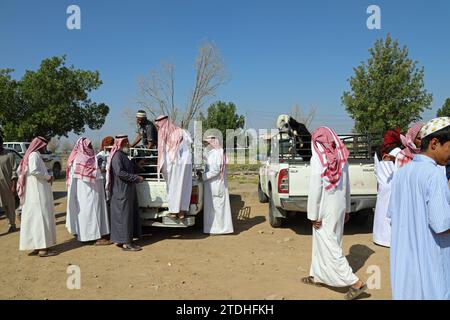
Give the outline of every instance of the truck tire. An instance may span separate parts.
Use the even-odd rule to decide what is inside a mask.
[[[369,209],[364,209],[354,213],[351,218],[352,221],[355,225],[360,226],[365,226],[367,223],[369,219],[370,214],[373,213],[373,209]]]
[[[52,169],[54,178],[57,179],[60,177],[61,173],[61,165],[58,163],[56,163],[54,164]]]
[[[268,197],[267,196],[262,190],[260,183],[259,181],[258,186],[258,198],[260,203],[268,203],[269,201]]]
[[[272,199],[272,195],[270,191],[269,198],[269,223],[273,228],[277,228],[281,227],[283,222],[283,218],[279,217],[280,216],[275,216],[276,214],[280,214],[280,210],[276,207]]]

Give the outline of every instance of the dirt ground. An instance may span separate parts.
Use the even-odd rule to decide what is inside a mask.
[[[4,215],[0,220],[0,299],[258,299],[343,299],[344,288],[311,287],[300,282],[301,277],[308,275],[311,251],[311,228],[303,213],[290,218],[282,228],[274,229],[267,222],[268,206],[257,201],[256,184],[230,183],[230,188],[235,234],[223,236],[208,236],[203,234],[201,228],[174,229],[164,228],[145,228],[147,235],[139,241],[144,250],[137,252],[125,252],[114,246],[100,247],[79,244],[65,229],[66,194],[63,182],[55,182],[54,187],[55,208],[57,220],[57,245],[54,249],[59,252],[58,256],[46,258],[32,257],[18,250],[19,232],[11,234],[1,234],[8,227]],[[366,226],[357,226],[350,222],[346,226],[344,240],[344,250],[352,267],[360,278],[367,279],[373,267],[380,270],[381,285],[379,289],[372,289],[361,299],[390,299],[389,268],[389,249],[374,245],[372,241],[372,218]],[[69,265],[78,265],[81,271],[81,289],[69,290],[66,284],[68,278],[67,269]]]

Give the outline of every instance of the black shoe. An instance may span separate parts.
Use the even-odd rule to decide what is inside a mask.
[[[12,233],[17,232],[17,229],[15,225],[10,225],[12,226],[9,226],[7,233]]]

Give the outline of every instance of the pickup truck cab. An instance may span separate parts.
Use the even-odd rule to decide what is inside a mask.
[[[192,176],[193,182],[192,187],[190,209],[185,219],[181,220],[177,219],[173,219],[169,216],[167,198],[166,183],[162,174],[157,174],[157,149],[131,148],[129,158],[142,168],[143,172],[138,174],[145,178],[143,183],[137,184],[137,190],[140,216],[143,226],[170,227],[186,227],[193,226],[201,221],[203,206],[203,183],[197,179],[196,170],[202,168],[193,168]]]
[[[260,203],[269,203],[269,222],[272,227],[280,227],[283,221],[291,213],[306,212],[309,186],[310,170],[310,162],[297,153],[295,138],[281,131],[278,134],[267,139],[267,159],[260,169],[259,173],[258,194]],[[361,135],[346,135],[340,137],[350,151],[349,164],[349,170],[351,197],[351,212],[357,224],[365,224],[376,203],[377,191],[377,183],[374,168],[372,148],[369,137]]]

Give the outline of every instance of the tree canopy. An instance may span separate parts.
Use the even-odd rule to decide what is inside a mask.
[[[200,112],[199,120],[203,121],[202,127],[204,132],[209,129],[216,129],[222,132],[223,137],[225,137],[227,129],[231,129],[235,130],[239,128],[243,128],[245,123],[245,116],[236,114],[236,108],[235,104],[231,102],[227,103],[219,101],[210,105],[207,110],[207,118]]]
[[[351,90],[343,93],[342,102],[349,114],[355,121],[354,131],[361,133],[382,133],[389,129],[400,127],[405,131],[410,123],[421,119],[421,114],[425,109],[429,109],[432,101],[432,95],[427,92],[424,87],[424,68],[419,68],[417,61],[411,60],[408,56],[408,50],[406,46],[400,47],[398,40],[393,41],[389,33],[385,39],[377,40],[373,48],[369,49],[370,57],[367,62],[363,62],[358,67],[354,68],[354,76],[349,79]]]
[[[89,71],[77,69],[73,66],[67,67],[65,62],[66,58],[64,56],[44,59],[38,70],[34,71],[27,70],[20,80],[15,80],[10,76],[14,69],[0,69],[0,123],[4,131],[5,139],[12,140],[29,141],[34,137],[39,135],[48,138],[56,136],[67,136],[70,131],[80,135],[84,132],[86,126],[94,130],[99,129],[103,126],[106,117],[109,112],[109,108],[106,104],[93,102],[89,97],[90,92],[99,88],[102,83],[98,71]]]
[[[437,116],[440,117],[450,117],[450,98],[447,98],[443,105],[437,112]]]

